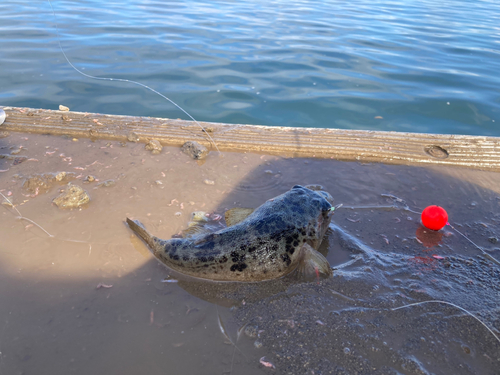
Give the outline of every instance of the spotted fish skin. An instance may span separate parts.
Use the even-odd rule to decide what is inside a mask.
[[[317,191],[296,185],[291,190],[268,201],[259,207],[244,220],[234,225],[212,233],[199,235],[189,238],[164,240],[151,235],[145,229],[140,222],[126,218],[130,228],[149,245],[151,251],[158,260],[178,272],[195,277],[220,281],[258,281],[279,278],[295,270],[303,257],[302,253],[306,248],[316,253],[331,220],[333,198],[326,191]]]

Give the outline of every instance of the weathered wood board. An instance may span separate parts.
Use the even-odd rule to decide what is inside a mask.
[[[330,158],[341,160],[351,160],[397,164],[428,165],[437,164],[470,167],[488,170],[500,170],[500,137],[431,134],[313,128],[276,127],[199,122],[159,118],[110,115],[64,111],[0,106],[8,114],[4,124],[0,126],[0,131],[9,131],[71,136],[78,138],[84,137],[124,141],[137,140],[144,143],[151,139],[157,139],[164,145],[179,146],[189,140],[195,140],[214,150],[215,148],[209,136],[213,139],[220,151],[259,152],[292,156]]]

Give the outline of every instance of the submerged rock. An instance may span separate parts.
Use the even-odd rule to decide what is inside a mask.
[[[206,158],[208,154],[208,149],[204,146],[195,141],[188,141],[182,146],[181,150],[185,153],[193,158],[198,160]]]
[[[88,193],[83,189],[80,186],[69,183],[62,193],[57,197],[53,199],[53,203],[57,205],[60,209],[74,208],[78,208],[90,202],[90,197]]]
[[[23,184],[23,188],[30,192],[30,193],[45,192],[52,188],[55,185],[60,185],[61,182],[65,182],[76,177],[75,173],[71,172],[59,172],[57,173],[50,173],[38,174],[27,177]]]
[[[145,147],[146,149],[147,150],[152,152],[152,154],[160,154],[160,151],[161,153],[163,147],[162,147],[161,143],[157,140],[153,139],[154,140],[149,140]]]
[[[127,140],[131,142],[139,142],[140,138],[135,132],[130,132],[127,136]]]
[[[99,187],[110,187],[115,185],[116,183],[116,181],[112,179],[107,179],[109,180],[106,180],[98,184]]]

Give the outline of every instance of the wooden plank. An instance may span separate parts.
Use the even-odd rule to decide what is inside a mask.
[[[315,157],[397,164],[428,165],[451,165],[477,168],[488,170],[500,170],[500,137],[494,137],[432,134],[313,128],[276,127],[199,122],[205,129],[205,133],[196,122],[158,118],[124,116],[12,107],[1,107],[8,115],[0,130],[58,135],[66,135],[78,138],[84,137],[126,141],[134,138],[134,134],[139,138],[139,142],[146,142],[150,139],[157,139],[164,145],[179,146],[189,140],[195,140],[214,150],[213,145],[206,134],[211,136],[221,151],[260,152],[300,157]]]

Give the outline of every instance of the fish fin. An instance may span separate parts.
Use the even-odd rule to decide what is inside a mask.
[[[181,233],[183,238],[189,238],[197,236],[202,234],[206,234],[212,232],[200,223],[196,223],[191,225],[187,228],[183,230],[182,231]]]
[[[154,243],[153,236],[146,230],[144,226],[140,221],[127,218],[126,221],[132,231],[152,248],[154,247]]]
[[[241,208],[237,207],[226,211],[225,214],[225,220],[228,227],[232,226],[242,221],[248,217],[248,216],[254,212],[254,209],[246,208]]]
[[[299,261],[298,265],[295,271],[295,275],[298,279],[303,280],[312,280],[320,278],[327,278],[332,276],[332,270],[330,265],[328,261],[321,253],[314,249],[308,244],[304,244],[300,250],[300,254]]]

